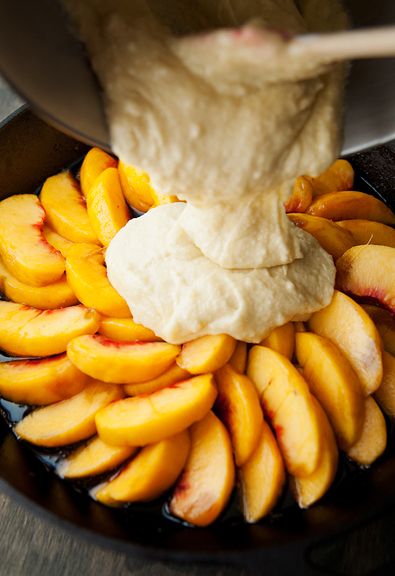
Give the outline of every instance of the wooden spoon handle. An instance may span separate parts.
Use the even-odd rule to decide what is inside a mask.
[[[353,59],[383,57],[395,56],[395,26],[389,26],[385,27],[381,27],[323,34],[308,34],[294,37],[289,46],[290,54],[311,56],[323,61],[337,61]]]

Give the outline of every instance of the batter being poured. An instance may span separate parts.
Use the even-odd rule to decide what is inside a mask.
[[[260,342],[273,328],[290,320],[302,319],[331,302],[335,273],[333,261],[312,236],[295,227],[288,219],[282,206],[296,176],[306,173],[317,175],[338,156],[343,68],[300,57],[290,49],[289,35],[340,29],[347,25],[344,13],[337,0],[197,0],[193,1],[127,0],[64,0],[90,53],[92,62],[104,89],[113,150],[125,162],[149,173],[153,187],[160,193],[177,195],[181,202],[156,207],[141,217],[132,220],[115,236],[106,253],[109,280],[127,302],[136,320],[170,343],[181,343],[205,334],[226,333],[246,342]]]

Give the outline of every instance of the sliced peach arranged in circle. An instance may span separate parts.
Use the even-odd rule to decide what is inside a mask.
[[[189,456],[183,473],[177,484],[169,505],[170,512],[175,516],[187,522],[197,526],[207,526],[217,519],[227,504],[234,486],[235,471],[230,440],[226,429],[219,419],[210,411],[204,418],[191,427],[191,447]]]
[[[312,216],[308,214],[288,214],[289,219],[300,228],[314,236],[324,250],[325,250],[336,259],[340,257],[348,249],[355,245],[353,237],[349,232],[330,220],[316,216]]]
[[[373,321],[382,339],[384,349],[391,354],[395,356],[395,319],[393,315],[385,309],[372,305],[363,305],[364,310],[367,312]]]
[[[215,407],[218,415],[227,428],[230,435],[235,456],[236,466],[242,466],[248,460],[258,444],[261,435],[263,416],[258,395],[255,386],[247,376],[240,374],[233,370],[228,363],[214,374],[218,389],[218,394]]]
[[[104,170],[96,179],[90,188],[87,198],[87,206],[88,214],[92,227],[100,241],[104,246],[108,246],[111,241],[118,231],[127,223],[130,218],[129,210],[124,198],[119,179],[118,171],[115,167],[111,167]]]
[[[381,223],[369,220],[359,219],[347,220],[337,222],[337,224],[352,234],[355,244],[359,245],[366,244],[383,245],[395,248],[395,230],[391,227]]]
[[[293,322],[289,322],[285,324],[274,329],[266,338],[262,340],[260,344],[278,352],[286,357],[290,360],[292,359],[294,351],[295,339],[295,328]]]
[[[202,375],[183,381],[150,394],[127,398],[102,410],[97,414],[96,421],[98,433],[103,440],[109,444],[120,445],[142,446],[156,442],[183,431],[195,422],[203,418],[211,408],[216,398],[217,392],[212,375]]]
[[[67,307],[54,310],[43,310],[10,302],[0,301],[0,348],[10,355],[19,356],[48,356],[65,352],[68,342],[78,336],[85,334],[92,334],[96,332],[99,324],[98,314],[93,310],[88,309],[81,305]]]
[[[129,396],[134,396],[142,394],[150,394],[164,388],[185,380],[191,376],[188,372],[182,369],[174,362],[167,370],[157,377],[147,381],[135,384],[124,385],[125,393]]]
[[[282,355],[266,347],[260,346],[254,346],[250,351],[247,371],[248,375],[255,385],[261,398],[264,410],[274,429],[288,472],[296,476],[309,476],[318,467],[322,441],[322,428],[315,409],[313,399],[307,384],[297,369]]]
[[[395,356],[385,351],[383,353],[383,379],[379,388],[375,393],[375,397],[379,404],[386,414],[392,417],[395,417]]]
[[[125,197],[129,205],[141,212],[145,212],[154,204],[154,191],[150,184],[150,179],[148,174],[131,166],[119,161],[118,168],[122,190]]]
[[[339,159],[332,164],[322,173],[318,177],[310,178],[315,196],[331,192],[352,190],[354,182],[354,171],[351,165],[347,160]]]
[[[100,474],[110,471],[132,456],[137,448],[126,446],[113,446],[105,443],[98,437],[96,436],[86,444],[74,451],[58,464],[56,468],[57,474],[63,478],[83,478]]]
[[[341,352],[331,341],[315,334],[305,332],[296,335],[296,354],[298,362],[303,370],[303,375],[309,386],[312,393],[319,401],[330,420],[340,445],[343,449],[352,445],[357,441],[361,433],[364,417],[364,400],[362,386],[357,376],[346,357]]]
[[[35,286],[43,286],[58,281],[64,273],[65,261],[61,254],[46,241],[43,235],[43,228],[45,220],[45,213],[36,195],[28,194],[12,196],[0,202],[0,256],[8,270],[21,282]]]
[[[43,233],[44,237],[48,243],[61,253],[65,259],[68,250],[74,243],[68,240],[60,235],[49,227],[45,225],[43,229]]]
[[[67,280],[77,297],[85,306],[93,308],[99,312],[108,316],[123,318],[130,316],[130,311],[126,302],[111,285],[107,277],[107,272],[104,262],[103,252],[101,248],[92,244],[83,243],[81,244],[76,244],[68,250],[66,261],[66,270]]]
[[[384,417],[378,405],[372,397],[365,398],[365,417],[361,434],[357,442],[347,450],[347,456],[362,466],[370,466],[385,450],[387,443],[387,429]]]
[[[231,357],[236,347],[236,340],[230,336],[223,334],[217,335],[209,335],[200,337],[187,343],[182,346],[181,352],[177,360],[178,365],[192,374],[199,374],[213,372],[225,365]]]
[[[106,382],[124,384],[137,384],[157,377],[170,367],[179,352],[179,346],[161,342],[119,342],[111,340],[99,335],[74,338],[69,344],[67,348],[68,357],[79,369],[92,377]]]
[[[40,199],[47,216],[47,221],[51,228],[60,235],[73,242],[79,242],[98,243],[99,241],[91,225],[88,215],[84,198],[82,196],[77,182],[67,170],[51,177],[47,178],[40,192]]]
[[[250,523],[256,522],[270,513],[276,504],[282,492],[285,481],[285,470],[281,454],[273,433],[267,423],[262,423],[260,438],[254,451],[246,463],[240,469],[239,474],[241,489],[243,512],[245,520]]]
[[[132,341],[136,340],[141,341],[146,341],[150,342],[161,341],[162,339],[156,336],[153,331],[141,325],[134,322],[133,318],[125,318],[103,317],[101,320],[99,328],[99,333],[108,338],[120,341]]]
[[[381,382],[383,373],[382,364],[382,346],[380,336],[372,320],[363,308],[342,292],[335,290],[331,303],[323,309],[313,314],[309,321],[309,327],[313,332],[330,340],[338,347],[350,363],[361,383],[365,395],[371,394],[378,388]]]
[[[354,191],[347,191],[343,192],[331,192],[318,197],[307,209],[307,214],[321,217],[333,220],[363,219],[376,221],[391,225],[395,225],[395,216],[390,209],[383,202],[368,194]]]
[[[365,245],[363,246],[356,246],[347,251],[336,263],[337,273],[336,283],[339,289],[359,297],[373,299],[389,310],[395,316],[395,248],[385,246],[373,245]]]
[[[35,360],[20,360],[0,363],[0,395],[6,399],[20,404],[44,405],[54,403],[79,393],[91,379],[80,371],[68,360],[65,354],[58,356]]]
[[[338,451],[334,434],[326,415],[319,403],[314,399],[317,416],[322,424],[323,430],[323,441],[319,465],[315,471],[310,475],[306,477],[300,478],[295,477],[291,478],[291,488],[300,508],[307,508],[313,504],[325,494],[332,484],[337,471],[338,461]]]
[[[103,485],[94,494],[95,499],[105,504],[112,505],[125,502],[144,502],[153,500],[165,492],[174,484],[181,473],[187,460],[190,448],[190,440],[188,430],[175,435],[143,448],[133,460],[124,467],[116,477]]]
[[[33,286],[21,282],[14,276],[9,271],[0,260],[0,278],[2,278],[2,285],[1,290],[6,297],[14,302],[42,309],[54,309],[73,305],[78,303],[76,296],[68,284],[64,274],[60,280],[45,286]]]
[[[60,402],[35,410],[22,419],[14,428],[15,433],[21,438],[33,444],[48,447],[62,446],[80,441],[92,436],[96,432],[95,415],[103,407],[123,397],[122,387],[96,382],[92,382],[76,395]]]
[[[85,156],[80,169],[80,180],[82,193],[87,197],[91,187],[97,178],[105,169],[117,166],[117,160],[104,151],[97,147],[92,147]]]
[[[304,176],[299,176],[295,181],[291,195],[284,204],[284,206],[286,213],[295,213],[304,212],[312,202],[313,194],[313,187],[311,182],[311,178]]]
[[[241,374],[244,374],[246,370],[247,362],[248,351],[246,342],[238,341],[236,345],[235,349],[232,355],[229,360],[229,363],[235,371]]]

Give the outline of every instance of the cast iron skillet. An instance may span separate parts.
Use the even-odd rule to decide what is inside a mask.
[[[55,476],[33,454],[30,448],[16,440],[10,432],[5,420],[0,416],[0,487],[35,509],[80,534],[104,545],[134,554],[148,554],[151,558],[239,564],[251,569],[255,574],[272,573],[276,575],[319,572],[319,568],[313,564],[311,554],[317,544],[356,527],[395,503],[395,467],[394,434],[390,428],[389,448],[386,453],[369,471],[344,464],[335,485],[321,503],[306,511],[301,511],[294,505],[286,503],[268,519],[257,525],[245,525],[231,508],[216,525],[204,529],[190,528],[164,517],[155,507],[137,506],[130,510],[112,510],[94,502],[81,492]],[[30,193],[46,178],[80,158],[86,152],[87,147],[50,127],[37,118],[30,110],[25,108],[10,117],[0,128],[0,199],[15,193]],[[359,174],[357,189],[363,189],[384,198],[394,209],[395,191],[395,142],[353,155],[351,159]]]

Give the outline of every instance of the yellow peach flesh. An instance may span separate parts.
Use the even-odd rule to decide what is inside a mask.
[[[96,436],[86,444],[74,451],[57,465],[56,470],[57,474],[63,478],[80,478],[92,476],[104,473],[113,469],[132,456],[137,448],[126,446],[112,446],[104,443],[100,438]]]
[[[83,334],[92,334],[96,332],[99,324],[99,318],[97,313],[80,305],[52,310],[43,310],[9,302],[0,301],[0,348],[9,354],[17,356],[48,356],[65,352],[68,343],[74,338]]]
[[[380,409],[375,401],[372,397],[365,398],[365,417],[361,434],[357,442],[347,450],[347,455],[361,466],[370,466],[385,450],[387,443],[387,431],[385,419]]]
[[[123,397],[123,392],[120,387],[98,382],[93,382],[85,387],[80,393],[70,398],[49,406],[35,410],[22,419],[14,428],[15,433],[21,438],[33,444],[48,447],[56,447],[74,443],[92,436],[96,432],[95,415],[101,408]]]
[[[353,191],[346,191],[344,192],[331,192],[318,197],[307,209],[307,214],[321,217],[333,220],[363,219],[376,221],[391,225],[395,225],[395,216],[390,209],[382,202],[376,198],[365,193]]]
[[[124,467],[116,477],[103,485],[95,492],[94,497],[100,502],[111,505],[124,502],[146,502],[157,498],[171,487],[176,481],[183,469],[189,454],[190,440],[188,430],[148,446],[144,447],[132,461]]]
[[[212,375],[202,375],[170,386],[148,395],[142,395],[128,398],[107,407],[97,414],[96,421],[99,436],[107,443],[117,445],[142,446],[156,442],[185,430],[193,423],[203,418],[211,408],[215,400],[217,392]]]
[[[122,191],[119,179],[118,170],[112,167],[104,170],[95,180],[90,189],[87,199],[87,206],[88,214],[92,227],[100,241],[104,246],[108,246],[111,241],[116,234],[128,221],[130,217],[129,210],[126,204]]]
[[[239,475],[240,480],[243,511],[244,516],[247,522],[252,523],[256,522],[271,512],[280,497],[285,481],[285,470],[281,454],[273,434],[269,426],[264,421],[262,424],[260,438],[257,446],[247,462],[240,468]]]
[[[48,223],[53,230],[65,238],[73,242],[78,242],[99,243],[98,239],[90,223],[84,199],[80,192],[78,184],[69,172],[62,172],[47,179],[42,188],[40,194],[40,199],[45,210]]]
[[[298,476],[307,476],[314,472],[319,463],[322,437],[322,429],[314,408],[313,399],[306,382],[298,371],[287,358],[269,348],[261,346],[255,346],[250,350],[247,374],[255,384],[263,404],[264,413],[268,418],[273,427],[288,471],[292,474]]]
[[[23,404],[42,405],[51,404],[72,396],[80,392],[91,379],[78,370],[68,359],[65,354],[58,356],[36,360],[20,360],[0,363],[0,392],[1,396],[11,401]]]
[[[60,252],[48,243],[43,235],[43,228],[46,216],[37,196],[26,194],[8,197],[0,202],[0,256],[8,270],[21,282],[35,286],[43,286],[58,281],[64,273],[65,262]]]
[[[66,261],[66,270],[67,280],[80,302],[86,306],[93,308],[104,315],[122,318],[127,318],[130,314],[129,307],[125,301],[112,286],[107,277],[107,273],[104,261],[104,257],[102,249],[92,244],[83,243],[81,244],[75,244],[68,251]]]
[[[338,347],[350,363],[357,375],[362,385],[365,395],[370,394],[376,390],[382,381],[382,346],[380,336],[372,320],[363,308],[342,292],[335,290],[332,301],[328,306],[312,315],[309,321],[309,327],[315,333],[328,339]]]
[[[191,447],[189,456],[183,473],[177,484],[169,505],[170,512],[183,520],[197,526],[207,526],[217,519],[225,507],[233,490],[235,473],[230,440],[227,432],[221,421],[210,411],[205,417],[191,427]]]
[[[217,335],[207,335],[188,342],[182,346],[181,352],[177,360],[178,365],[192,374],[199,374],[213,372],[217,370],[227,363],[231,357],[236,347],[236,340],[230,336],[222,334]]]
[[[298,333],[296,337],[296,357],[303,370],[303,375],[308,384],[313,395],[318,399],[328,416],[342,448],[350,446],[356,442],[361,433],[364,417],[364,401],[361,383],[346,357],[341,352],[331,341],[311,333]]]
[[[236,466],[242,466],[248,460],[258,444],[261,435],[263,416],[259,398],[255,387],[249,378],[234,371],[231,366],[228,364],[215,373],[215,378],[218,388],[218,394],[216,402],[216,411],[228,430],[230,435],[235,456]]]
[[[174,361],[179,351],[179,346],[161,342],[117,342],[98,335],[76,338],[68,344],[67,351],[69,359],[82,371],[94,378],[100,379],[106,382],[124,384],[137,384],[157,377],[167,370]]]
[[[117,167],[117,160],[98,147],[92,147],[86,155],[80,169],[80,174],[81,190],[85,197],[87,197],[91,187],[99,175],[106,169],[110,167]]]

